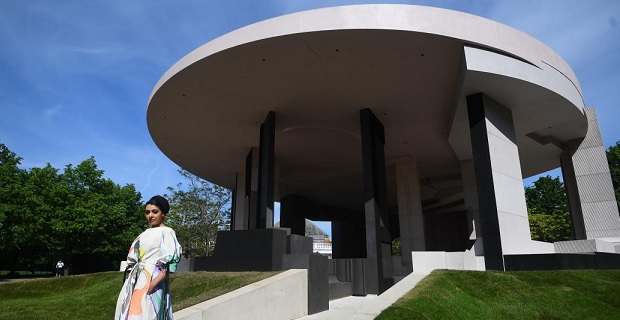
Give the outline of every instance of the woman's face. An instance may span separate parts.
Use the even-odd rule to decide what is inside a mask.
[[[151,227],[157,227],[161,226],[164,220],[165,216],[165,214],[156,206],[151,204],[147,204],[145,208],[145,216],[148,223]]]

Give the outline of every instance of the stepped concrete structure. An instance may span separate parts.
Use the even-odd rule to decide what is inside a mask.
[[[147,120],[151,136],[162,152],[183,168],[207,180],[233,190],[232,226],[215,246],[256,256],[263,240],[269,267],[325,265],[314,258],[303,258],[306,249],[296,250],[294,235],[303,236],[305,219],[332,222],[332,269],[338,279],[352,282],[352,295],[380,294],[394,283],[394,276],[409,274],[413,270],[439,267],[484,270],[510,270],[522,268],[533,253],[546,258],[542,265],[570,269],[575,252],[616,253],[620,236],[620,221],[594,109],[584,107],[584,94],[572,68],[548,46],[524,33],[491,20],[456,11],[409,5],[359,5],[312,10],[281,16],[241,28],[204,44],[173,65],[156,84],[148,103]],[[551,244],[531,240],[522,179],[561,166],[572,214],[575,242]],[[282,235],[273,228],[274,200],[281,202],[281,226],[288,234]],[[391,241],[401,239],[402,259],[391,258]],[[244,256],[220,254],[221,259],[236,259],[235,268],[243,268]],[[594,263],[616,259],[603,254]]]

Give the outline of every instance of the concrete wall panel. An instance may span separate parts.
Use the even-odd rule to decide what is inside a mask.
[[[618,225],[617,206],[614,202],[608,201],[603,202],[583,203],[582,204],[584,215],[584,221],[586,228],[588,239],[603,237],[618,237],[619,226]]]
[[[589,175],[577,176],[577,183],[580,185],[579,192],[582,203],[609,201],[615,201],[615,195],[611,192],[605,192],[608,191],[613,191],[613,186],[608,172],[606,173],[592,174]]]
[[[605,154],[605,149],[602,145],[581,150],[580,150],[573,155],[574,166],[575,168],[575,173],[578,175],[585,175],[602,173],[609,174],[609,168],[606,155]]]
[[[502,139],[495,135],[489,134],[489,144],[492,160],[493,158],[492,167],[493,171],[498,172],[509,177],[516,179],[521,179],[521,170],[518,150],[513,142]]]
[[[504,254],[529,253],[533,252],[531,244],[530,231],[528,218],[526,217],[511,214],[502,211],[498,211],[500,226],[502,226],[501,232],[501,236]]]
[[[178,320],[238,319],[261,319],[284,320],[295,319],[307,315],[308,305],[308,289],[307,276],[308,270],[291,269],[275,276],[258,282],[174,313],[174,318]]]
[[[563,165],[563,173],[569,195],[576,199],[569,199],[570,209],[574,219],[583,219],[586,238],[590,239],[600,237],[620,237],[620,218],[605,151],[596,115],[594,108],[586,108],[585,112],[588,119],[588,128],[587,135],[578,147],[574,146],[578,141],[570,145],[571,156],[563,156]],[[574,170],[570,170],[571,166]]]
[[[499,211],[525,218],[527,219],[527,208],[522,180],[509,177],[498,172],[494,172],[493,175],[495,186],[498,212]],[[529,237],[529,227],[528,229],[528,239]]]

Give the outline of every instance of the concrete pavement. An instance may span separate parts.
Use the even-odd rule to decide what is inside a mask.
[[[297,319],[304,320],[339,319],[356,320],[371,320],[378,316],[380,312],[384,310],[417,285],[417,283],[430,273],[430,271],[416,271],[404,278],[382,294],[378,296],[376,295],[369,295],[361,297],[357,296],[352,296],[330,301],[329,310],[311,315],[305,316]]]

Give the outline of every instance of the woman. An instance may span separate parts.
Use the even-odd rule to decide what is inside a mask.
[[[115,319],[129,320],[134,319],[172,319],[172,311],[168,283],[168,272],[175,272],[181,256],[181,247],[178,242],[174,230],[164,225],[164,221],[169,209],[168,201],[160,196],[154,196],[146,203],[145,212],[146,219],[150,227],[137,237],[132,244],[127,257],[127,262],[131,270],[124,283],[117,301]]]

